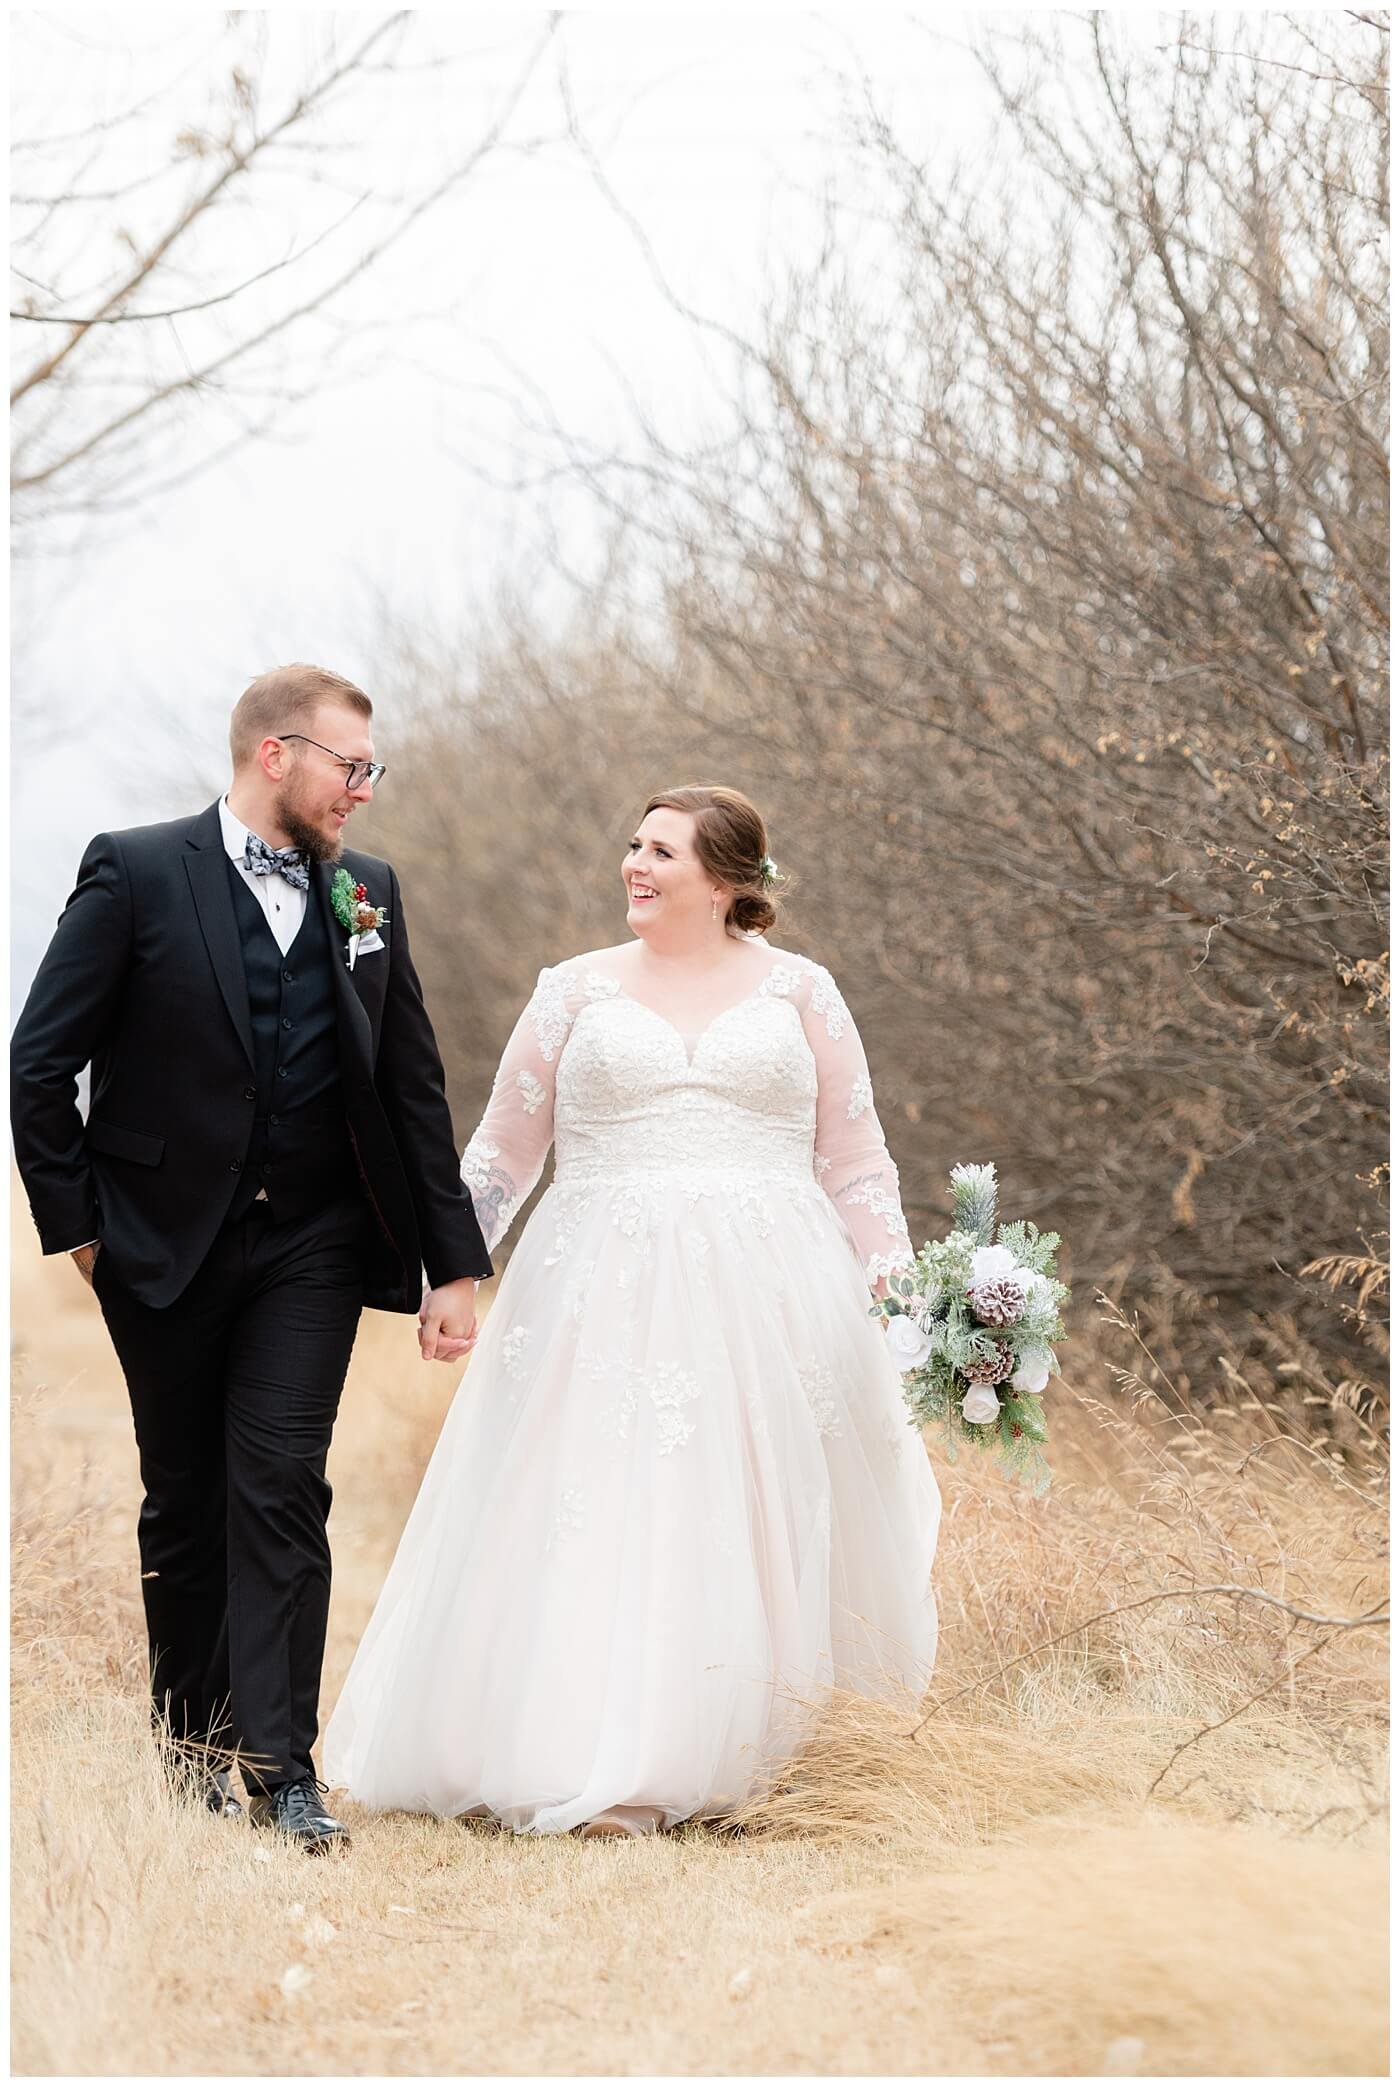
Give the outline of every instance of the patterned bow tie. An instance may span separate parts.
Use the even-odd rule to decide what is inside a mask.
[[[273,850],[256,835],[249,834],[243,859],[243,867],[257,877],[279,874],[295,888],[306,892],[309,888],[309,872],[302,851],[296,848]]]

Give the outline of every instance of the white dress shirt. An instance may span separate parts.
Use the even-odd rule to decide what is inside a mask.
[[[276,872],[260,877],[245,868],[243,860],[250,831],[235,815],[225,798],[220,801],[219,812],[225,847],[239,874],[262,908],[281,952],[285,955],[296,938],[305,916],[307,893],[297,888]]]

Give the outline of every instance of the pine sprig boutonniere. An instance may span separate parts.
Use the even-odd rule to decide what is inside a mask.
[[[331,888],[331,899],[333,911],[349,937],[348,961],[352,970],[361,936],[379,929],[388,919],[386,909],[369,904],[367,887],[354,879],[349,871],[342,867],[334,873]]]

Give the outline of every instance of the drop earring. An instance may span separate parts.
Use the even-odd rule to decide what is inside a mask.
[[[717,919],[718,901],[717,897],[712,896],[712,904],[711,913],[712,923]]]

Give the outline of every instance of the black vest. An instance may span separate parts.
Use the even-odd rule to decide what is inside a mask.
[[[263,909],[230,859],[228,869],[240,934],[254,1048],[255,1109],[253,1127],[230,1217],[241,1217],[263,1189],[275,1220],[299,1217],[347,1193],[359,1193],[341,1094],[339,1039],[335,1006],[333,965],[345,957],[333,945],[314,892],[309,892],[303,923],[288,953],[281,953]]]

